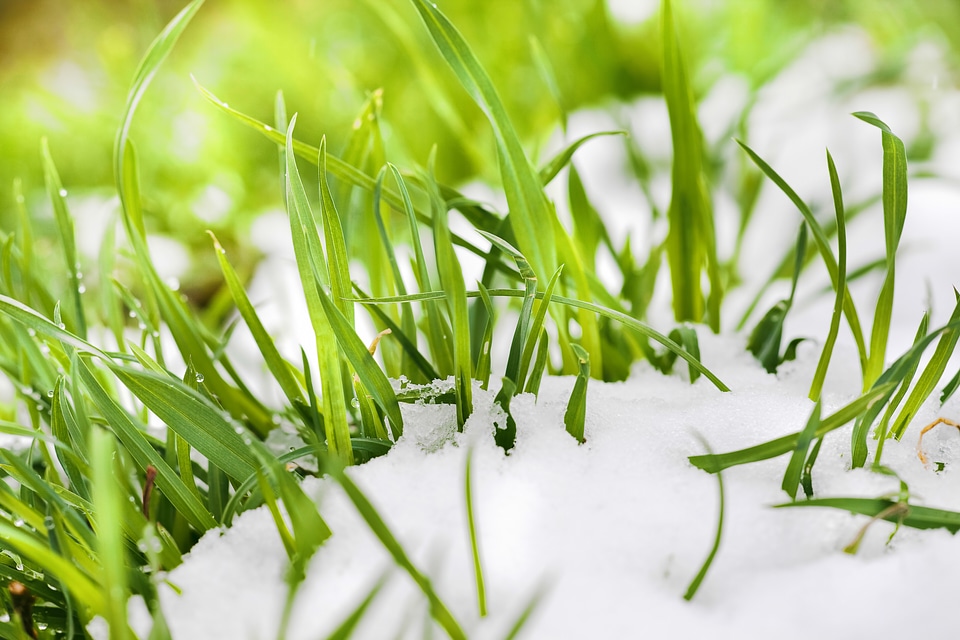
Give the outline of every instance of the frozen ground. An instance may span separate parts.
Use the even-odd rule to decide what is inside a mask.
[[[872,638],[950,637],[957,624],[953,606],[960,591],[960,541],[946,532],[902,530],[886,545],[892,526],[881,522],[871,527],[857,557],[841,552],[868,519],[828,509],[776,510],[769,507],[788,500],[779,487],[787,460],[782,458],[725,471],[727,506],[723,546],[694,602],[680,598],[711,547],[718,512],[717,479],[690,466],[686,456],[702,452],[701,435],[716,452],[753,445],[802,428],[813,405],[805,398],[820,348],[805,342],[798,360],[770,376],[745,352],[743,335],[700,333],[704,361],[734,390],[723,395],[702,379],[692,386],[678,376],[664,377],[639,364],[626,384],[590,383],[585,445],[579,446],[564,432],[562,416],[573,379],[546,379],[539,400],[523,395],[512,403],[518,426],[517,448],[507,457],[493,443],[492,393],[476,392],[476,409],[463,434],[456,434],[450,406],[404,406],[407,433],[388,455],[350,472],[424,571],[473,638],[501,638],[533,593],[542,588],[545,597],[522,637],[534,639],[623,638]],[[830,146],[852,201],[880,187],[880,136],[876,130],[849,117],[851,110],[873,110],[909,143],[918,134],[921,111],[928,108],[938,145],[929,167],[951,175],[958,141],[957,101],[936,46],[917,48],[913,86],[834,93],[828,89],[872,70],[877,63],[862,33],[833,34],[817,44],[763,93],[751,119],[750,144],[806,198],[824,205],[820,215],[828,216],[829,192],[823,149]],[[163,607],[175,638],[274,639],[285,593],[286,555],[266,509],[243,514],[229,531],[209,533],[168,577],[183,593],[163,592]],[[429,638],[427,607],[408,577],[398,570],[337,487],[323,480],[307,482],[334,534],[310,562],[308,578],[296,602],[288,637],[292,640],[326,637],[385,572],[391,577],[357,632],[360,638]],[[951,179],[912,181],[894,319],[893,357],[909,344],[931,291],[935,327],[947,319],[960,273],[956,257],[958,191]],[[923,467],[916,457],[917,428],[939,415],[960,417],[953,401],[944,407],[926,406],[901,443],[889,442],[883,459],[909,483],[918,504],[960,510],[960,439],[953,429],[931,432],[925,449],[946,467],[940,474]],[[778,191],[765,188],[745,249],[747,284],[728,299],[726,325],[730,326],[795,235],[801,217]],[[614,142],[595,142],[585,148],[577,161],[599,210],[627,228],[643,216],[641,195],[620,172]],[[848,471],[849,426],[826,438],[813,479],[818,496],[877,496],[897,490],[896,481],[864,470]],[[474,496],[489,599],[490,617],[478,619],[463,497],[464,455],[474,451]],[[786,335],[825,336],[833,298],[814,295],[826,282],[817,265],[805,279]],[[826,414],[855,396],[860,388],[856,360],[843,331],[824,393]],[[670,155],[662,107],[646,101],[623,108],[641,143]],[[851,225],[851,269],[883,254],[880,210],[872,209]],[[714,110],[736,116],[743,90],[735,79],[720,85],[702,115],[708,139],[725,127],[709,119]],[[285,297],[261,308],[291,343],[309,343]],[[261,302],[292,274],[282,246],[257,280]],[[856,283],[857,304],[869,318],[879,282],[869,277]],[[574,118],[574,128],[607,128],[595,112]],[[733,205],[721,198],[717,211],[721,240],[730,236],[723,217]],[[669,301],[660,299],[653,319],[666,321]]]

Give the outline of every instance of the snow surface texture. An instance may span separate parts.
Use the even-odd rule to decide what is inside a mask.
[[[713,543],[718,505],[717,479],[690,466],[687,456],[704,452],[701,436],[717,453],[752,445],[802,429],[813,407],[806,398],[820,344],[803,343],[798,360],[770,376],[745,352],[743,335],[714,336],[700,330],[703,361],[734,390],[723,395],[703,379],[690,386],[681,373],[666,378],[640,363],[625,384],[589,383],[585,445],[579,446],[564,430],[562,417],[573,378],[547,378],[538,399],[520,395],[512,404],[518,428],[517,447],[508,457],[493,444],[492,431],[504,418],[492,404],[493,393],[475,390],[475,413],[458,435],[452,406],[404,405],[405,434],[388,455],[349,471],[473,638],[502,638],[533,593],[544,587],[545,596],[522,638],[872,638],[952,637],[957,624],[953,607],[960,588],[960,541],[944,531],[902,530],[886,545],[893,526],[883,522],[871,526],[857,556],[842,553],[868,519],[829,509],[771,509],[788,499],[779,487],[787,461],[785,457],[725,471],[727,506],[724,539],[714,564],[693,603],[680,598]],[[917,133],[920,109],[929,109],[939,145],[930,167],[949,175],[957,170],[947,162],[957,145],[957,91],[943,85],[942,56],[935,45],[918,48],[915,79],[921,86],[834,94],[828,88],[874,70],[876,62],[865,35],[853,30],[822,39],[762,93],[751,117],[750,144],[803,196],[830,208],[823,148],[830,145],[851,201],[879,189],[880,132],[849,117],[851,110],[873,110],[909,143]],[[242,514],[229,531],[208,533],[168,579],[183,592],[163,591],[162,604],[175,638],[275,638],[284,599],[287,558],[268,511],[261,509]],[[335,484],[309,480],[305,484],[335,534],[315,555],[294,608],[288,639],[322,638],[339,624],[385,572],[391,576],[356,634],[360,638],[428,638],[429,616],[424,598],[391,559]],[[949,314],[960,263],[955,260],[957,187],[946,181],[912,181],[890,357],[907,348],[926,303],[925,281],[930,283],[937,327]],[[925,450],[947,466],[940,474],[924,468],[915,455],[919,424],[960,414],[956,401],[944,407],[925,406],[902,442],[887,442],[883,460],[907,481],[918,504],[958,509],[960,440],[953,429],[937,429],[925,439]],[[801,218],[781,194],[767,186],[744,251],[746,286],[727,300],[728,328],[793,239]],[[598,209],[628,229],[645,205],[637,187],[625,176],[613,143],[595,142],[576,158]],[[827,436],[813,476],[817,496],[878,496],[897,491],[897,480],[863,470],[849,471],[849,426]],[[825,336],[833,296],[815,296],[826,281],[816,266],[804,280],[786,335]],[[463,492],[465,456],[472,448],[475,510],[491,615],[478,619]],[[858,395],[860,375],[844,329],[825,387],[824,415]],[[623,109],[644,149],[670,153],[664,107],[646,99]],[[850,269],[883,254],[880,209],[866,210],[850,229]],[[735,78],[718,84],[701,113],[708,140],[725,130],[712,114],[735,118],[747,94]],[[281,296],[277,306],[263,305],[264,319],[293,346],[310,343],[305,311],[283,307],[299,296]],[[256,280],[264,287],[257,300],[274,300],[280,282],[296,280],[284,243]],[[596,112],[574,116],[570,136],[609,127],[609,115]],[[853,291],[861,309],[871,309],[880,282],[864,277]],[[651,318],[662,328],[669,328],[669,301],[661,295]],[[733,205],[721,197],[717,210],[721,242],[731,236],[722,219]],[[665,202],[670,192],[661,178],[654,194]]]

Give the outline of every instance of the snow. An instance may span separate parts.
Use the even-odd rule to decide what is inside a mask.
[[[816,338],[801,345],[798,360],[769,375],[744,349],[745,336],[727,332],[717,337],[699,327],[703,362],[733,389],[723,394],[702,379],[690,385],[681,372],[665,377],[639,362],[626,383],[589,382],[585,444],[580,445],[564,431],[563,414],[574,378],[546,378],[538,398],[525,394],[512,401],[518,443],[509,456],[496,447],[491,434],[504,417],[492,402],[495,392],[475,389],[475,410],[462,434],[456,432],[452,406],[403,405],[406,433],[388,454],[349,472],[472,638],[503,638],[529,599],[542,588],[544,597],[521,638],[819,638],[948,636],[956,625],[952,606],[960,589],[958,541],[948,532],[902,529],[887,543],[894,526],[883,521],[871,525],[856,556],[842,552],[869,519],[830,509],[771,509],[789,499],[779,487],[788,460],[784,457],[726,470],[726,519],[719,554],[693,602],[681,597],[712,546],[718,512],[717,479],[691,466],[687,457],[704,452],[703,440],[717,453],[753,445],[802,429],[814,405],[806,397],[829,321],[832,295],[815,295],[827,282],[819,264],[804,277],[785,335]],[[880,187],[880,132],[848,116],[852,110],[873,110],[909,143],[917,131],[921,101],[938,114],[957,102],[957,90],[943,85],[942,50],[922,44],[915,56],[932,75],[924,87],[858,91],[838,96],[827,88],[870,72],[878,64],[863,34],[846,30],[818,42],[763,93],[751,118],[750,145],[806,198],[831,209],[823,148],[829,144],[852,202]],[[178,588],[161,590],[163,608],[174,638],[274,638],[284,606],[287,558],[268,510],[243,513],[229,530],[208,532],[167,580]],[[390,577],[354,637],[427,638],[430,617],[424,596],[391,559],[335,482],[309,479],[303,484],[334,533],[313,558],[291,616],[288,639],[321,638],[338,626],[383,574]],[[912,180],[889,357],[908,347],[931,292],[936,327],[949,315],[960,273],[953,249],[959,191],[949,180]],[[925,404],[902,442],[888,441],[883,461],[909,483],[915,504],[960,510],[960,436],[944,426],[925,437],[925,449],[945,470],[928,469],[916,458],[918,428],[939,416],[958,417],[957,400],[942,407]],[[746,284],[727,300],[728,327],[792,241],[801,218],[782,194],[766,186],[744,252]],[[577,163],[599,210],[620,216],[614,227],[628,229],[646,204],[610,154],[620,142],[596,141],[578,153]],[[897,479],[863,470],[849,470],[849,425],[827,436],[813,475],[817,496],[880,496],[898,490]],[[861,387],[856,355],[844,329],[824,389],[824,416],[856,397]],[[478,617],[463,488],[466,456],[472,451],[474,502],[490,615]],[[850,268],[883,254],[880,208],[865,211],[850,230]],[[640,141],[664,134],[650,99],[624,107]],[[302,317],[266,303],[262,308],[270,323],[290,322],[287,341],[308,344]],[[955,174],[949,152],[960,140],[952,129],[944,132],[929,168]],[[880,280],[866,277],[853,286],[860,313],[869,319]],[[571,118],[571,138],[616,122],[594,111]],[[287,257],[265,262],[283,267],[287,276],[259,275],[258,302],[292,276]],[[666,318],[667,303],[659,296],[653,318]],[[722,89],[735,99],[743,93],[736,81]],[[774,290],[760,312],[784,291]],[[725,130],[714,121],[707,132]]]

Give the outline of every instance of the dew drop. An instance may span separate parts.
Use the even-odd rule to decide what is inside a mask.
[[[30,337],[34,337],[36,336],[36,332],[33,328],[29,328],[28,330],[28,334]]]
[[[48,390],[47,392],[47,396],[51,398],[54,396],[54,390]]]
[[[52,531],[55,527],[55,522],[52,516],[45,516],[44,521],[44,526],[48,531]]]
[[[136,313],[132,310],[131,309],[128,313],[128,315],[130,318],[134,318],[136,317]]]
[[[86,287],[84,284],[80,283],[77,288],[78,294],[82,294],[86,293]]]
[[[205,379],[203,374],[199,372],[195,374],[195,379],[197,383],[201,383],[204,382],[204,378]]]
[[[61,330],[65,330],[66,328],[66,327],[65,323],[61,322],[57,325]]]
[[[68,195],[68,191],[66,189],[62,188],[59,190],[59,194],[61,197],[65,197]]]
[[[13,522],[14,526],[19,528],[24,526],[25,522],[22,518],[18,518]]]
[[[358,398],[355,397],[351,399],[351,405],[352,407],[357,409],[360,407],[360,403]]]

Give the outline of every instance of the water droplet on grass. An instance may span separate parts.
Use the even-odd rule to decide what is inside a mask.
[[[59,190],[59,194],[61,197],[65,197],[68,195],[68,191],[66,189],[62,188]]]
[[[205,379],[203,374],[199,372],[195,374],[195,379],[197,383],[203,383]]]

